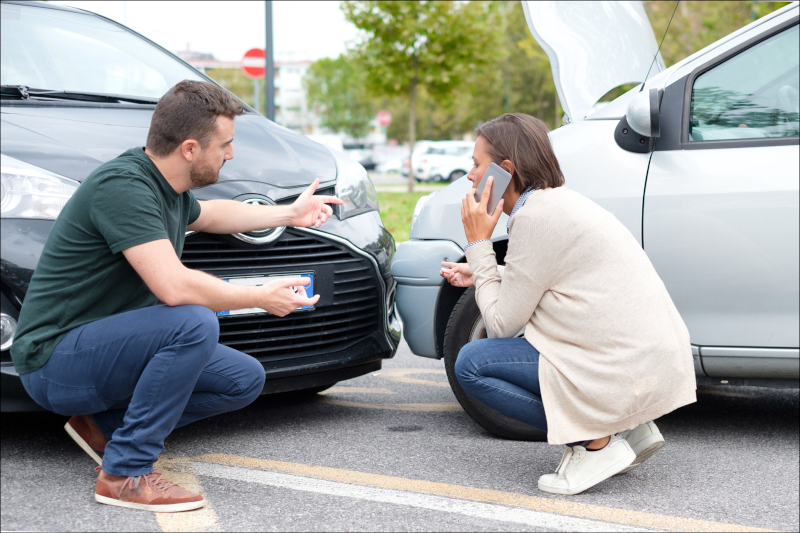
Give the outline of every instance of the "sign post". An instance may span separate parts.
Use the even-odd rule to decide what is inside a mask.
[[[265,5],[266,40],[265,45],[266,59],[265,100],[265,116],[271,121],[275,122],[275,99],[274,76],[274,61],[273,38],[272,1],[266,0]]]
[[[265,55],[265,50],[258,48],[252,48],[245,53],[242,62],[242,70],[246,76],[254,80],[254,106],[257,112],[260,107],[259,80],[265,77],[266,72]]]

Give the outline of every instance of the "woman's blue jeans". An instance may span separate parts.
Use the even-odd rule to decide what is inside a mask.
[[[455,372],[462,389],[475,399],[511,418],[527,424],[543,431],[547,431],[546,417],[540,391],[538,374],[539,366],[539,353],[525,338],[505,338],[501,339],[482,339],[468,343],[460,350],[455,366]]]
[[[109,441],[103,456],[103,470],[112,475],[137,476],[149,473],[163,448],[164,439],[176,428],[204,418],[242,408],[256,399],[263,389],[266,374],[261,364],[252,357],[218,343],[219,323],[214,313],[206,307],[191,305],[171,307],[160,305],[119,314],[75,328],[62,339],[45,365],[39,369],[21,376],[24,387],[35,401],[48,410],[67,416],[91,414]]]

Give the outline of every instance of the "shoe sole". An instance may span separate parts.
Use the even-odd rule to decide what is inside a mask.
[[[197,501],[172,504],[166,504],[152,505],[123,501],[95,494],[95,498],[96,502],[108,505],[126,508],[149,511],[156,512],[179,512],[193,510],[200,508],[206,505],[206,501],[204,499]]]
[[[636,458],[630,466],[620,472],[620,474],[624,474],[640,466],[643,462],[651,457],[663,447],[665,443],[663,437],[660,433],[655,433],[637,443],[637,447],[644,446],[638,454],[636,454]]]
[[[68,422],[64,427],[69,436],[99,465],[102,466],[102,459],[91,447],[72,427]]]
[[[582,492],[612,477],[631,465],[636,458],[635,452],[629,447],[629,453],[615,464],[611,465],[605,470],[583,484],[571,489],[551,487],[538,482],[537,485],[540,491],[551,493],[565,495],[574,495]]]

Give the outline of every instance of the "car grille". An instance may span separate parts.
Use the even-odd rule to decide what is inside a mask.
[[[380,328],[382,313],[380,284],[371,261],[341,244],[310,233],[288,228],[277,241],[263,246],[247,244],[226,235],[195,233],[186,237],[182,258],[183,265],[220,277],[252,276],[311,271],[315,271],[315,291],[323,295],[314,310],[295,312],[282,318],[267,314],[220,316],[220,343],[253,356],[263,362],[297,358],[335,352],[351,346]],[[332,289],[332,294],[323,294],[321,284]],[[327,280],[324,284],[322,273]]]

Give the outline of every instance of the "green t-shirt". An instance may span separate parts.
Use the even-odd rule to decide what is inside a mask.
[[[16,369],[21,374],[32,372],[45,364],[56,346],[70,330],[82,325],[117,314],[158,304],[158,300],[121,253],[124,249],[155,240],[169,238],[179,258],[182,254],[186,228],[200,216],[200,205],[191,192],[179,194],[172,188],[142,148],[138,147],[127,151],[115,159],[101,165],[79,186],[53,225],[30,283],[20,314],[17,334],[10,352]]]

